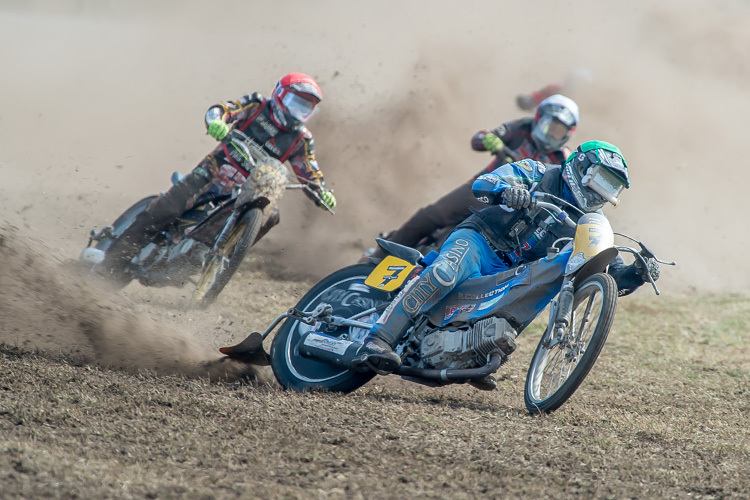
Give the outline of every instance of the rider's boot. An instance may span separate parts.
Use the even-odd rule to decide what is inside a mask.
[[[479,379],[471,380],[467,383],[480,390],[490,391],[497,388],[497,382],[496,378],[492,375],[487,375]]]
[[[370,333],[365,338],[359,352],[368,355],[368,360],[379,370],[390,373],[399,368],[401,364],[401,358],[394,350],[390,342],[384,339],[378,333]]]

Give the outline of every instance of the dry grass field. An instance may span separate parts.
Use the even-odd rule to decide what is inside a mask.
[[[502,368],[499,389],[488,394],[464,385],[433,389],[405,382],[394,376],[378,378],[352,395],[283,392],[267,374],[227,369],[204,344],[177,332],[201,320],[199,313],[153,303],[139,286],[133,285],[129,303],[102,290],[91,296],[89,285],[60,269],[40,265],[38,278],[52,275],[65,277],[37,290],[47,307],[34,322],[26,319],[28,342],[8,340],[0,346],[0,484],[3,498],[702,498],[746,498],[750,487],[750,350],[744,340],[750,319],[750,296],[739,294],[694,294],[658,298],[647,290],[620,300],[613,332],[594,370],[571,400],[551,416],[531,417],[522,405],[526,369],[543,324],[533,325],[521,338],[513,360]],[[243,268],[242,279],[252,278],[254,286],[243,299],[259,305],[270,299],[263,290],[277,290],[272,302],[277,311],[294,304],[301,284],[268,277],[252,259]],[[0,254],[4,262],[28,261],[6,228]],[[270,318],[242,318],[220,308],[216,332],[220,336],[221,317],[229,327],[248,321],[267,323]],[[43,348],[43,333],[68,339],[68,348]],[[13,309],[13,295],[0,290],[0,309]],[[81,333],[75,324],[98,324],[98,336]],[[103,307],[110,319],[97,314]]]

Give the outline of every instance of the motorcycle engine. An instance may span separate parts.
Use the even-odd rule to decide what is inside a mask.
[[[516,332],[505,319],[493,317],[479,321],[470,328],[437,330],[429,332],[423,339],[419,348],[421,360],[425,367],[443,369],[455,369],[472,368],[486,364],[489,354],[502,350],[510,343],[514,346],[513,342],[516,336]]]

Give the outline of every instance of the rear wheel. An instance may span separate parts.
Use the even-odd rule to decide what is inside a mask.
[[[360,341],[369,333],[367,329],[348,327],[340,327],[330,330],[319,324],[308,325],[290,317],[282,326],[272,341],[270,354],[273,371],[279,383],[285,388],[299,391],[310,390],[324,390],[340,392],[351,392],[365,384],[375,376],[374,372],[357,372],[299,356],[296,347],[302,334],[311,330],[321,331],[325,334],[353,341]],[[296,308],[303,311],[311,311],[322,302],[332,305],[334,315],[350,317],[374,307],[383,306],[393,298],[394,294],[373,289],[363,283],[374,267],[372,264],[358,264],[336,271],[319,282],[297,303]],[[379,316],[379,312],[374,312],[358,319],[360,321],[374,323]]]
[[[225,246],[212,256],[204,267],[193,297],[193,305],[199,307],[206,307],[213,303],[234,274],[250,248],[255,241],[261,228],[263,217],[262,208],[253,208],[243,215],[232,230]]]
[[[111,245],[133,222],[136,217],[141,213],[145,211],[150,203],[158,197],[156,196],[150,196],[141,200],[130,207],[117,218],[111,226],[111,231],[106,238],[105,236],[94,243],[94,248],[106,252]]]
[[[531,414],[548,413],[557,409],[568,400],[581,384],[596,361],[605,343],[614,318],[617,296],[617,286],[611,275],[598,272],[577,285],[574,292],[573,311],[570,326],[561,338],[555,337],[552,326],[544,334],[533,356],[527,376],[525,387],[525,404]]]
[[[104,257],[104,255],[125,230],[132,225],[137,216],[146,210],[151,202],[157,198],[157,196],[149,196],[139,201],[130,207],[117,218],[111,225],[103,229],[91,246],[84,249],[79,258],[78,263],[87,271],[91,271]],[[124,270],[116,270],[109,273],[110,282],[115,286],[120,287],[126,286],[133,278],[132,274]]]

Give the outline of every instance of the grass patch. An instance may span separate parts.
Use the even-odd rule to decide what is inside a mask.
[[[403,383],[395,377],[379,378],[354,394],[297,394],[272,388],[111,371],[41,352],[0,345],[0,489],[7,498],[396,498],[509,498],[745,498],[750,490],[750,402],[750,354],[743,340],[750,317],[749,298],[735,295],[671,298],[642,295],[621,300],[611,336],[596,366],[575,396],[554,414],[534,418],[524,411],[522,392],[528,362],[536,345],[535,325],[522,337],[513,361],[503,367],[500,389],[486,394],[464,385],[438,389]]]

